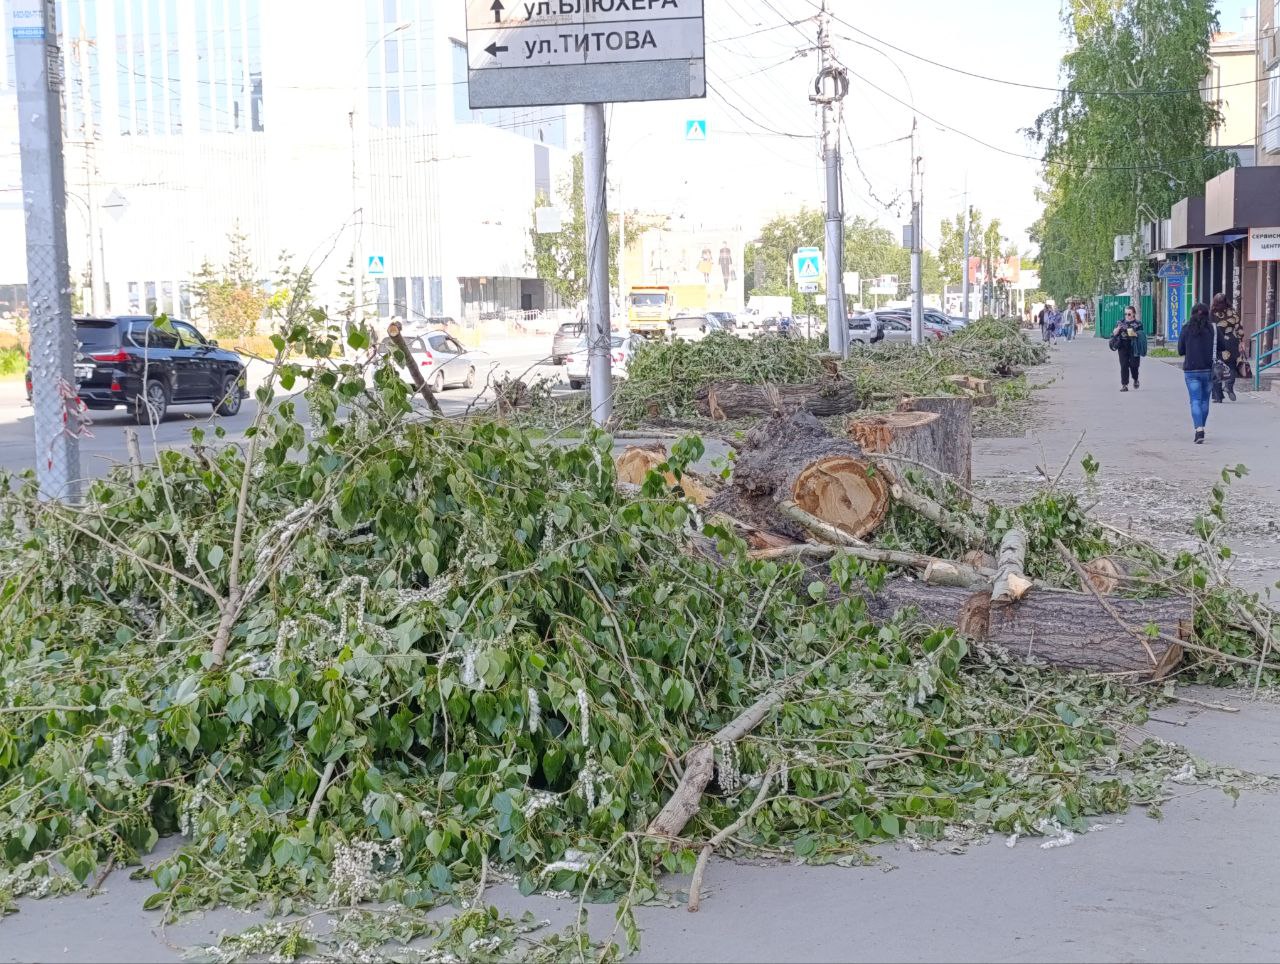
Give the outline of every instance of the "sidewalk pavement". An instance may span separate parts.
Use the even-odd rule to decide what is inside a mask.
[[[975,440],[973,474],[986,494],[1011,499],[1022,497],[1040,481],[1037,465],[1056,475],[1079,441],[1064,474],[1064,483],[1080,491],[1087,504],[1098,502],[1097,513],[1110,522],[1152,536],[1171,549],[1191,545],[1190,522],[1206,507],[1210,488],[1220,481],[1223,468],[1244,464],[1250,474],[1231,486],[1228,505],[1229,543],[1237,552],[1236,573],[1241,582],[1261,590],[1280,580],[1280,395],[1244,391],[1244,382],[1237,382],[1238,401],[1211,405],[1205,444],[1195,446],[1188,400],[1179,360],[1148,357],[1141,364],[1141,389],[1121,393],[1118,361],[1103,339],[1082,338],[1054,346],[1051,365],[1028,374],[1033,384],[1049,384],[1032,395],[1033,423],[1025,437]],[[1096,484],[1086,486],[1081,461],[1087,453],[1102,464]]]

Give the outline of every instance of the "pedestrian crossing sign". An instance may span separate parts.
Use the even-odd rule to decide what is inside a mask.
[[[794,257],[794,272],[796,280],[799,284],[816,284],[822,276],[822,253],[817,247],[803,247],[798,250]]]
[[[707,141],[707,121],[703,119],[686,120],[686,132],[685,136],[687,141]]]
[[[380,255],[370,255],[367,260],[367,267],[366,274],[371,277],[382,277],[386,275],[385,257]]]

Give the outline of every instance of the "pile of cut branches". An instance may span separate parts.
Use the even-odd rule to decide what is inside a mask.
[[[662,871],[690,871],[714,845],[823,861],[855,857],[873,840],[1080,830],[1092,816],[1159,800],[1167,774],[1219,777],[1179,749],[1117,737],[1142,711],[1141,700],[1113,678],[1063,674],[1024,662],[913,607],[883,607],[887,567],[843,551],[829,554],[818,571],[800,554],[761,558],[731,524],[701,513],[671,492],[703,450],[697,439],[682,440],[639,489],[618,485],[607,435],[569,446],[545,445],[502,422],[421,420],[399,375],[329,365],[280,367],[283,382],[309,376],[310,432],[269,389],[247,443],[228,446],[197,433],[190,451],[164,451],[156,464],[95,483],[81,506],[40,503],[29,479],[6,490],[0,527],[0,906],[93,884],[114,868],[143,863],[157,887],[147,906],[172,914],[218,904],[332,908],[339,925],[325,938],[281,922],[228,942],[215,958],[374,955],[385,942],[422,936],[478,957],[532,953],[519,923],[471,909],[446,929],[425,915],[444,903],[481,900],[487,880],[622,902],[629,945],[639,940],[628,907],[656,895]],[[588,939],[582,929],[536,953],[581,955]],[[933,530],[898,530],[901,543],[956,537],[943,519]],[[1027,532],[1035,540],[1077,538],[1063,525]],[[369,900],[395,901],[394,917],[355,908]],[[162,857],[152,853],[166,835],[181,843]]]

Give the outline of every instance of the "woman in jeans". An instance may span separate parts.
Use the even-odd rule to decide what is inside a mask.
[[[1203,444],[1209,410],[1214,359],[1214,326],[1211,322],[1209,308],[1200,302],[1194,306],[1190,319],[1180,332],[1178,346],[1179,355],[1183,357],[1184,377],[1188,392],[1194,429],[1194,443]]]

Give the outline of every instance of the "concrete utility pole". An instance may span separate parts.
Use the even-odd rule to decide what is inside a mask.
[[[34,4],[32,0],[9,0],[14,45],[28,270],[28,297],[37,479],[42,498],[73,501],[78,496],[80,468],[76,423],[67,406],[76,404],[74,359],[77,342],[71,316],[70,285],[66,227],[66,198],[60,94],[62,87],[61,53],[57,45],[54,0]]]
[[[848,73],[833,58],[831,46],[831,24],[826,0],[823,0],[819,23],[818,47],[820,56],[820,68],[810,100],[823,108],[823,151],[826,170],[826,274],[829,351],[847,357],[849,342],[847,317],[843,290],[844,248],[844,218],[842,198],[842,163],[839,137],[841,104],[849,91]]]
[[[965,200],[965,220],[964,225],[962,286],[963,296],[963,316],[967,323],[970,319],[970,273],[969,269],[971,248],[970,233],[972,210],[967,201],[967,190]]]
[[[589,372],[592,418],[596,426],[603,426],[612,415],[613,403],[610,300],[608,215],[606,191],[607,152],[604,104],[584,104],[584,202],[587,231],[587,280]]]
[[[911,283],[912,301],[911,309],[912,329],[912,345],[920,345],[923,341],[923,292],[922,269],[922,241],[921,236],[922,216],[923,183],[921,173],[921,159],[917,150],[917,123],[913,120],[912,139],[912,160],[911,183],[912,209]]]

